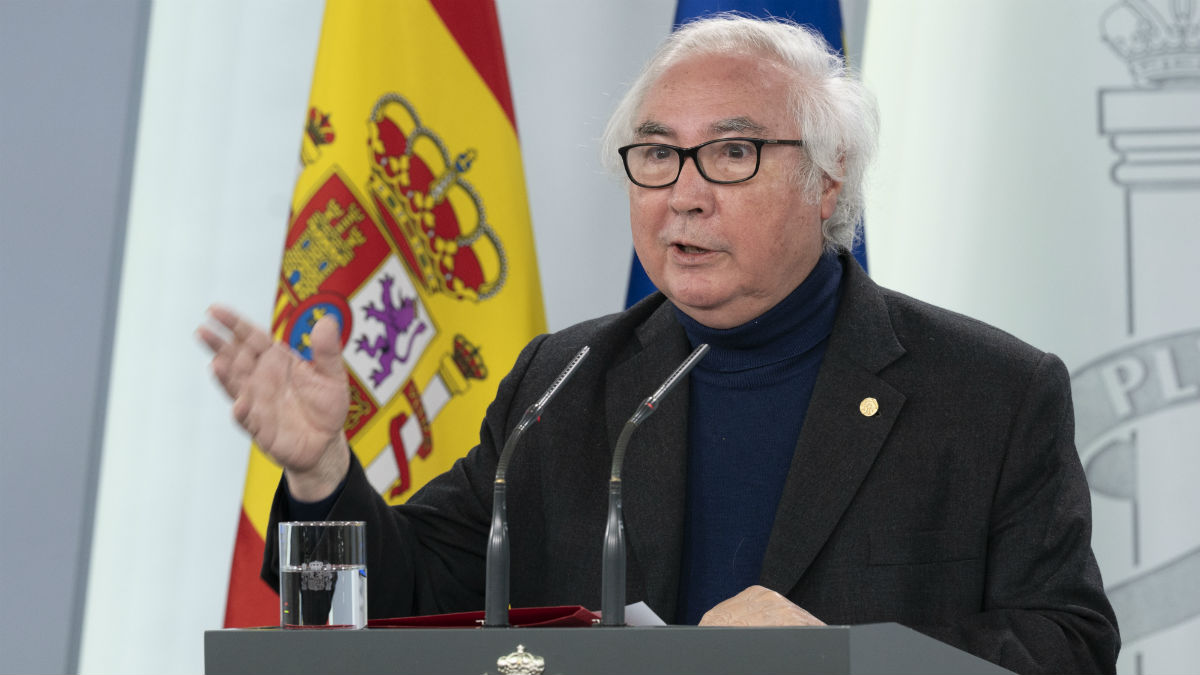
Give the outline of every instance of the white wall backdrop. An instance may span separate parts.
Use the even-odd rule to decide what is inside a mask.
[[[1078,447],[1091,485],[1094,514],[1093,543],[1124,640],[1118,668],[1123,673],[1200,672],[1200,531],[1195,522],[1200,505],[1200,306],[1195,297],[1200,268],[1200,64],[1172,54],[1195,52],[1200,24],[1200,5],[1195,2],[1095,0],[913,0],[872,4],[866,32],[866,82],[878,95],[883,123],[881,150],[867,212],[868,250],[874,279],[918,297],[981,318],[1062,357],[1072,374]],[[1128,61],[1110,42],[1134,51],[1158,80],[1135,79]]]
[[[281,3],[250,2],[156,3],[152,13],[106,424],[79,672],[202,672],[202,629],[221,626],[233,539],[230,525],[238,516],[248,448],[206,370],[204,352],[191,334],[210,302],[221,301],[265,322],[268,318],[297,159],[297,133],[306,104],[321,14],[320,1]]]
[[[222,625],[228,575],[249,444],[230,418],[229,405],[207,372],[207,356],[192,334],[209,304],[219,300],[266,324],[269,320],[323,5],[322,0],[266,1],[215,0],[203,2],[158,2],[153,7],[121,292],[80,664],[83,673],[195,673],[203,670],[202,632]],[[523,152],[548,320],[551,329],[622,308],[631,249],[623,186],[599,168],[597,139],[612,105],[673,21],[674,0],[624,0],[566,5],[548,0],[499,0],[498,5]]]

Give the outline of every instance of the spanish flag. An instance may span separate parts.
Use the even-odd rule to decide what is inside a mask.
[[[330,312],[339,319],[352,403],[344,431],[372,483],[389,503],[400,503],[476,443],[480,419],[525,342],[546,329],[517,134],[497,16],[492,1],[416,0],[327,0],[301,150],[302,168],[295,187],[271,327],[274,335],[307,357],[310,327]],[[259,577],[269,507],[282,471],[252,445],[232,567],[225,621],[226,628],[277,624],[279,599]]]

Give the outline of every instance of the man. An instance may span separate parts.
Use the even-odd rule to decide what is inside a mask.
[[[598,604],[608,467],[615,438],[634,407],[701,341],[713,347],[680,390],[633,437],[624,469],[629,601],[643,600],[668,620],[717,625],[813,625],[897,621],[1019,672],[1113,671],[1120,640],[1090,547],[1090,498],[1074,446],[1068,379],[1061,361],[995,329],[875,286],[846,254],[861,209],[863,172],[875,139],[874,105],[821,39],[791,24],[722,17],[690,24],[669,37],[620,105],[606,133],[607,157],[619,159],[628,177],[634,247],[660,292],[630,310],[537,338],[524,350],[486,413],[478,447],[401,507],[388,507],[371,488],[340,430],[348,404],[336,324],[324,319],[314,329],[311,365],[226,309],[212,310],[231,338],[204,327],[200,334],[216,354],[212,369],[235,401],[234,416],[285,469],[271,520],[321,517],[369,521],[370,612],[379,617],[481,608],[493,476],[499,449],[522,414],[584,343],[593,352],[554,403],[554,412],[527,433],[508,471],[513,605]],[[263,576],[274,583],[278,553],[268,544]]]

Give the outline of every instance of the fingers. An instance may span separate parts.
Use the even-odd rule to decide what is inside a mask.
[[[262,360],[275,349],[269,348],[263,352],[258,352],[248,347],[243,346],[219,354],[214,359],[214,373],[219,362],[225,368],[218,376],[225,386],[228,393],[235,398],[242,395],[242,391],[247,382],[251,380],[262,367]]]
[[[232,409],[233,416],[236,422],[250,434],[252,438],[255,437],[258,427],[257,420],[251,421],[251,414],[253,406],[253,401],[248,397],[239,397],[234,402]]]
[[[212,305],[208,311],[208,315],[231,332],[234,339],[228,344],[243,345],[257,354],[264,352],[270,347],[273,341],[266,332],[231,309],[218,305]],[[212,345],[205,340],[206,344]]]
[[[253,365],[234,366],[234,370],[243,371],[230,376],[234,383],[230,386],[238,389],[233,409],[234,418],[262,447],[273,439],[281,422],[280,402],[289,383],[291,370],[299,357],[281,343],[277,343],[253,361]]]
[[[197,328],[196,334],[200,339],[210,350],[214,355],[227,345],[227,341],[221,336],[207,326],[202,325]]]
[[[214,322],[198,327],[196,334],[214,355],[211,364],[212,371],[230,397],[238,399],[245,381],[255,369],[259,356],[272,347],[273,342],[268,334],[230,309],[214,304],[209,310],[209,316]],[[222,334],[226,329],[231,335]]]
[[[749,587],[733,597],[721,602],[706,613],[700,622],[701,626],[744,626],[825,625],[821,621],[805,610],[775,591],[757,585]]]
[[[341,330],[339,322],[333,314],[327,314],[316,322],[311,332],[311,341],[312,363],[315,370],[322,375],[331,376],[338,376],[342,374],[343,370],[341,346]]]

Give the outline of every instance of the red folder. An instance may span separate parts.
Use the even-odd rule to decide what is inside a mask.
[[[539,607],[513,608],[509,610],[509,623],[515,627],[588,627],[599,621],[600,615],[579,606],[559,606],[555,607]],[[368,621],[368,628],[411,628],[415,627],[436,628],[473,628],[481,626],[485,616],[484,610],[468,612],[382,619],[372,619]]]

